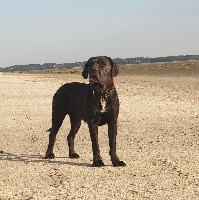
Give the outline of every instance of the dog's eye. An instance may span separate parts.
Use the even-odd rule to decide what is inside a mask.
[[[108,65],[105,63],[103,63],[104,68],[106,66]]]

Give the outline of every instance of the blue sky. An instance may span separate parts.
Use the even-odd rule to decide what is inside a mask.
[[[35,63],[42,64],[46,62],[52,62],[59,63],[85,61],[91,56],[106,55],[113,58],[142,57],[151,57],[177,55],[199,54],[199,1],[197,0],[107,0],[102,0],[98,1],[90,0],[0,0],[0,67],[5,67],[17,64],[30,64]]]

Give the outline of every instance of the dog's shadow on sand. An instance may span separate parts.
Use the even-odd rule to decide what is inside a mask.
[[[44,156],[42,155],[37,155],[19,154],[18,155],[16,154],[10,153],[1,151],[0,156],[0,160],[3,161],[17,162],[32,163],[47,163],[52,164],[69,165],[85,167],[91,167],[92,165],[88,163],[81,163],[75,162],[76,161],[78,161],[75,158],[73,163],[72,161],[61,161],[56,159],[69,159],[69,157],[57,157],[54,159],[44,159]]]

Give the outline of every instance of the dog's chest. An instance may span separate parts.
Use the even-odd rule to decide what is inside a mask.
[[[103,113],[107,112],[107,107],[106,109],[107,104],[107,100],[105,98],[101,97],[100,100],[100,112]]]

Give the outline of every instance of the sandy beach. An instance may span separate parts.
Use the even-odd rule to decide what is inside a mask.
[[[54,150],[56,158],[52,160],[43,159],[48,143],[48,130],[51,126],[51,108],[52,96],[61,85],[67,82],[86,82],[79,73],[67,74],[12,73],[0,74],[0,111],[1,115],[0,120],[1,133],[0,142],[0,150],[4,151],[0,155],[0,200],[32,200],[93,199],[109,200],[158,199],[162,200],[171,199],[175,200],[180,199],[192,200],[199,199],[199,65],[196,61],[182,64],[172,63],[165,66],[165,64],[136,66],[132,69],[128,68],[122,69],[120,74],[114,81],[120,100],[120,113],[118,121],[117,150],[119,156],[128,166],[116,168],[111,165],[109,153],[107,126],[99,127],[99,134],[100,147],[105,166],[100,168],[92,168],[92,149],[87,124],[83,122],[75,141],[76,149],[81,158],[71,160],[68,156],[68,148],[66,138],[70,128],[69,117],[66,118],[57,136]]]

